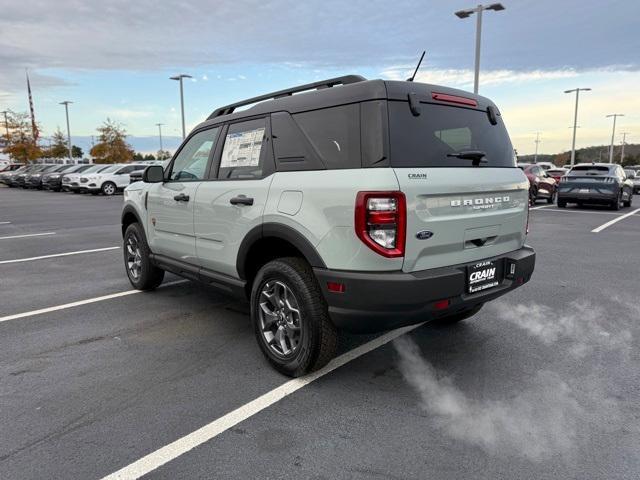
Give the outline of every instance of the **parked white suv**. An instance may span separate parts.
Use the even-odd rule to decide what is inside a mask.
[[[81,176],[90,174],[94,174],[109,168],[109,165],[101,164],[96,164],[81,172],[77,173],[72,173],[64,174],[62,178],[62,191],[71,191],[75,193],[80,193],[80,180]]]
[[[484,303],[528,282],[534,269],[535,253],[525,243],[528,224],[528,179],[516,166],[513,148],[497,107],[487,98],[444,87],[408,82],[367,80],[358,76],[346,76],[280,91],[219,108],[191,132],[167,167],[147,166],[142,179],[125,189],[122,223],[125,270],[134,288],[152,289],[161,284],[165,270],[249,299],[257,342],[269,361],[281,372],[295,377],[325,365],[335,354],[338,329],[363,332],[378,331],[430,320],[455,322],[475,314]],[[236,113],[237,107],[256,105]]]
[[[103,170],[93,173],[89,173],[85,172],[80,178],[80,191],[95,194],[101,193],[108,196],[114,195],[115,193],[124,189],[130,182],[129,173],[146,167],[144,164],[114,164]]]

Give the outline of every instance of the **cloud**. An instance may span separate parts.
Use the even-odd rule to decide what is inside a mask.
[[[512,83],[538,82],[542,81],[571,78],[578,76],[577,72],[572,69],[548,70],[531,70],[519,71],[502,69],[504,70],[481,71],[480,82],[484,87]],[[416,75],[416,81],[420,82],[466,88],[473,87],[474,71],[467,69],[425,69]],[[408,66],[393,66],[383,70],[380,76],[392,80],[405,80],[411,76],[415,67]]]

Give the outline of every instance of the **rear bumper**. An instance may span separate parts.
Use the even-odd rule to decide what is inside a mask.
[[[619,192],[617,191],[613,191],[605,193],[595,192],[581,193],[573,191],[568,193],[558,192],[558,200],[564,201],[570,203],[582,202],[586,203],[603,204],[607,204],[616,200]]]
[[[499,261],[504,271],[497,287],[475,293],[467,293],[467,264],[440,268],[411,273],[397,272],[348,272],[313,268],[327,302],[330,316],[337,327],[351,332],[376,332],[422,322],[452,315],[472,308],[501,296],[529,281],[535,266],[535,253],[531,247],[525,246],[519,250],[486,260]],[[329,292],[327,282],[335,282],[343,284],[345,288],[343,293]],[[435,302],[448,299],[449,307],[443,310],[436,309]],[[515,264],[515,274],[509,275],[510,264]]]

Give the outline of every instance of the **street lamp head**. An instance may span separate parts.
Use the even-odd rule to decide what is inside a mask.
[[[71,101],[64,101],[59,103],[61,105],[68,105],[74,103]]]
[[[169,77],[172,80],[176,80],[178,81],[182,79],[183,78],[194,78],[190,75],[186,74],[180,74],[175,76]]]
[[[500,3],[494,3],[484,8],[487,10],[491,10],[498,11],[505,10],[505,7]]]
[[[462,11],[455,12],[455,15],[461,19],[467,18],[472,15],[475,11],[476,10],[460,10]]]
[[[612,114],[606,115],[606,118],[615,117],[620,117],[625,116],[624,114],[620,114],[616,113],[617,114]]]

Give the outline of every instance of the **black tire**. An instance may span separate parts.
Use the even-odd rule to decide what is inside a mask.
[[[440,318],[434,321],[435,324],[441,326],[446,326],[455,324],[461,321],[469,318],[475,315],[480,311],[484,304],[480,304],[472,308],[455,314],[450,316]]]
[[[159,286],[162,282],[164,277],[164,270],[158,268],[152,265],[150,259],[150,250],[145,237],[142,227],[137,223],[131,223],[126,230],[123,239],[123,252],[125,269],[130,282],[134,288],[141,290],[152,290]],[[132,259],[131,258],[130,240],[134,240],[139,250],[139,263],[137,262],[138,258],[134,255],[136,268],[132,268],[129,263]],[[136,276],[134,271],[139,272]]]
[[[616,211],[620,210],[621,198],[621,193],[619,193],[616,200],[611,204],[611,209],[615,211]]]
[[[105,182],[101,187],[101,192],[106,196],[110,196],[114,195],[117,191],[117,186],[112,182]]]
[[[327,364],[336,354],[338,333],[329,316],[326,302],[311,268],[305,260],[297,257],[286,257],[271,261],[260,269],[253,283],[251,295],[251,315],[257,341],[263,353],[276,370],[288,376],[297,377],[318,369]],[[292,292],[296,306],[298,335],[296,347],[291,339],[292,331],[286,334],[289,342],[282,340],[291,351],[287,354],[276,340],[279,329],[287,330],[288,319],[293,318],[293,314],[284,312],[284,306],[280,310],[280,316],[274,315],[278,320],[272,321],[270,329],[263,328],[263,318],[269,318],[261,306],[261,300],[274,296],[266,296],[271,284],[288,288],[289,296]],[[270,301],[262,301],[266,309],[277,304]],[[273,336],[272,340],[268,342],[267,335]],[[281,296],[275,297],[276,302]]]
[[[627,208],[632,206],[633,198],[633,196],[632,191],[629,195],[629,199],[628,200],[623,202],[624,207],[628,207]]]
[[[535,205],[536,204],[537,196],[537,189],[536,191],[535,187],[530,187],[529,192],[529,202],[531,206]]]
[[[564,200],[559,200],[559,198],[557,202],[558,208],[566,208],[567,206],[567,202]]]
[[[557,202],[556,201],[557,194],[555,189],[551,194],[551,196],[547,199],[547,203],[549,204],[553,204]]]

